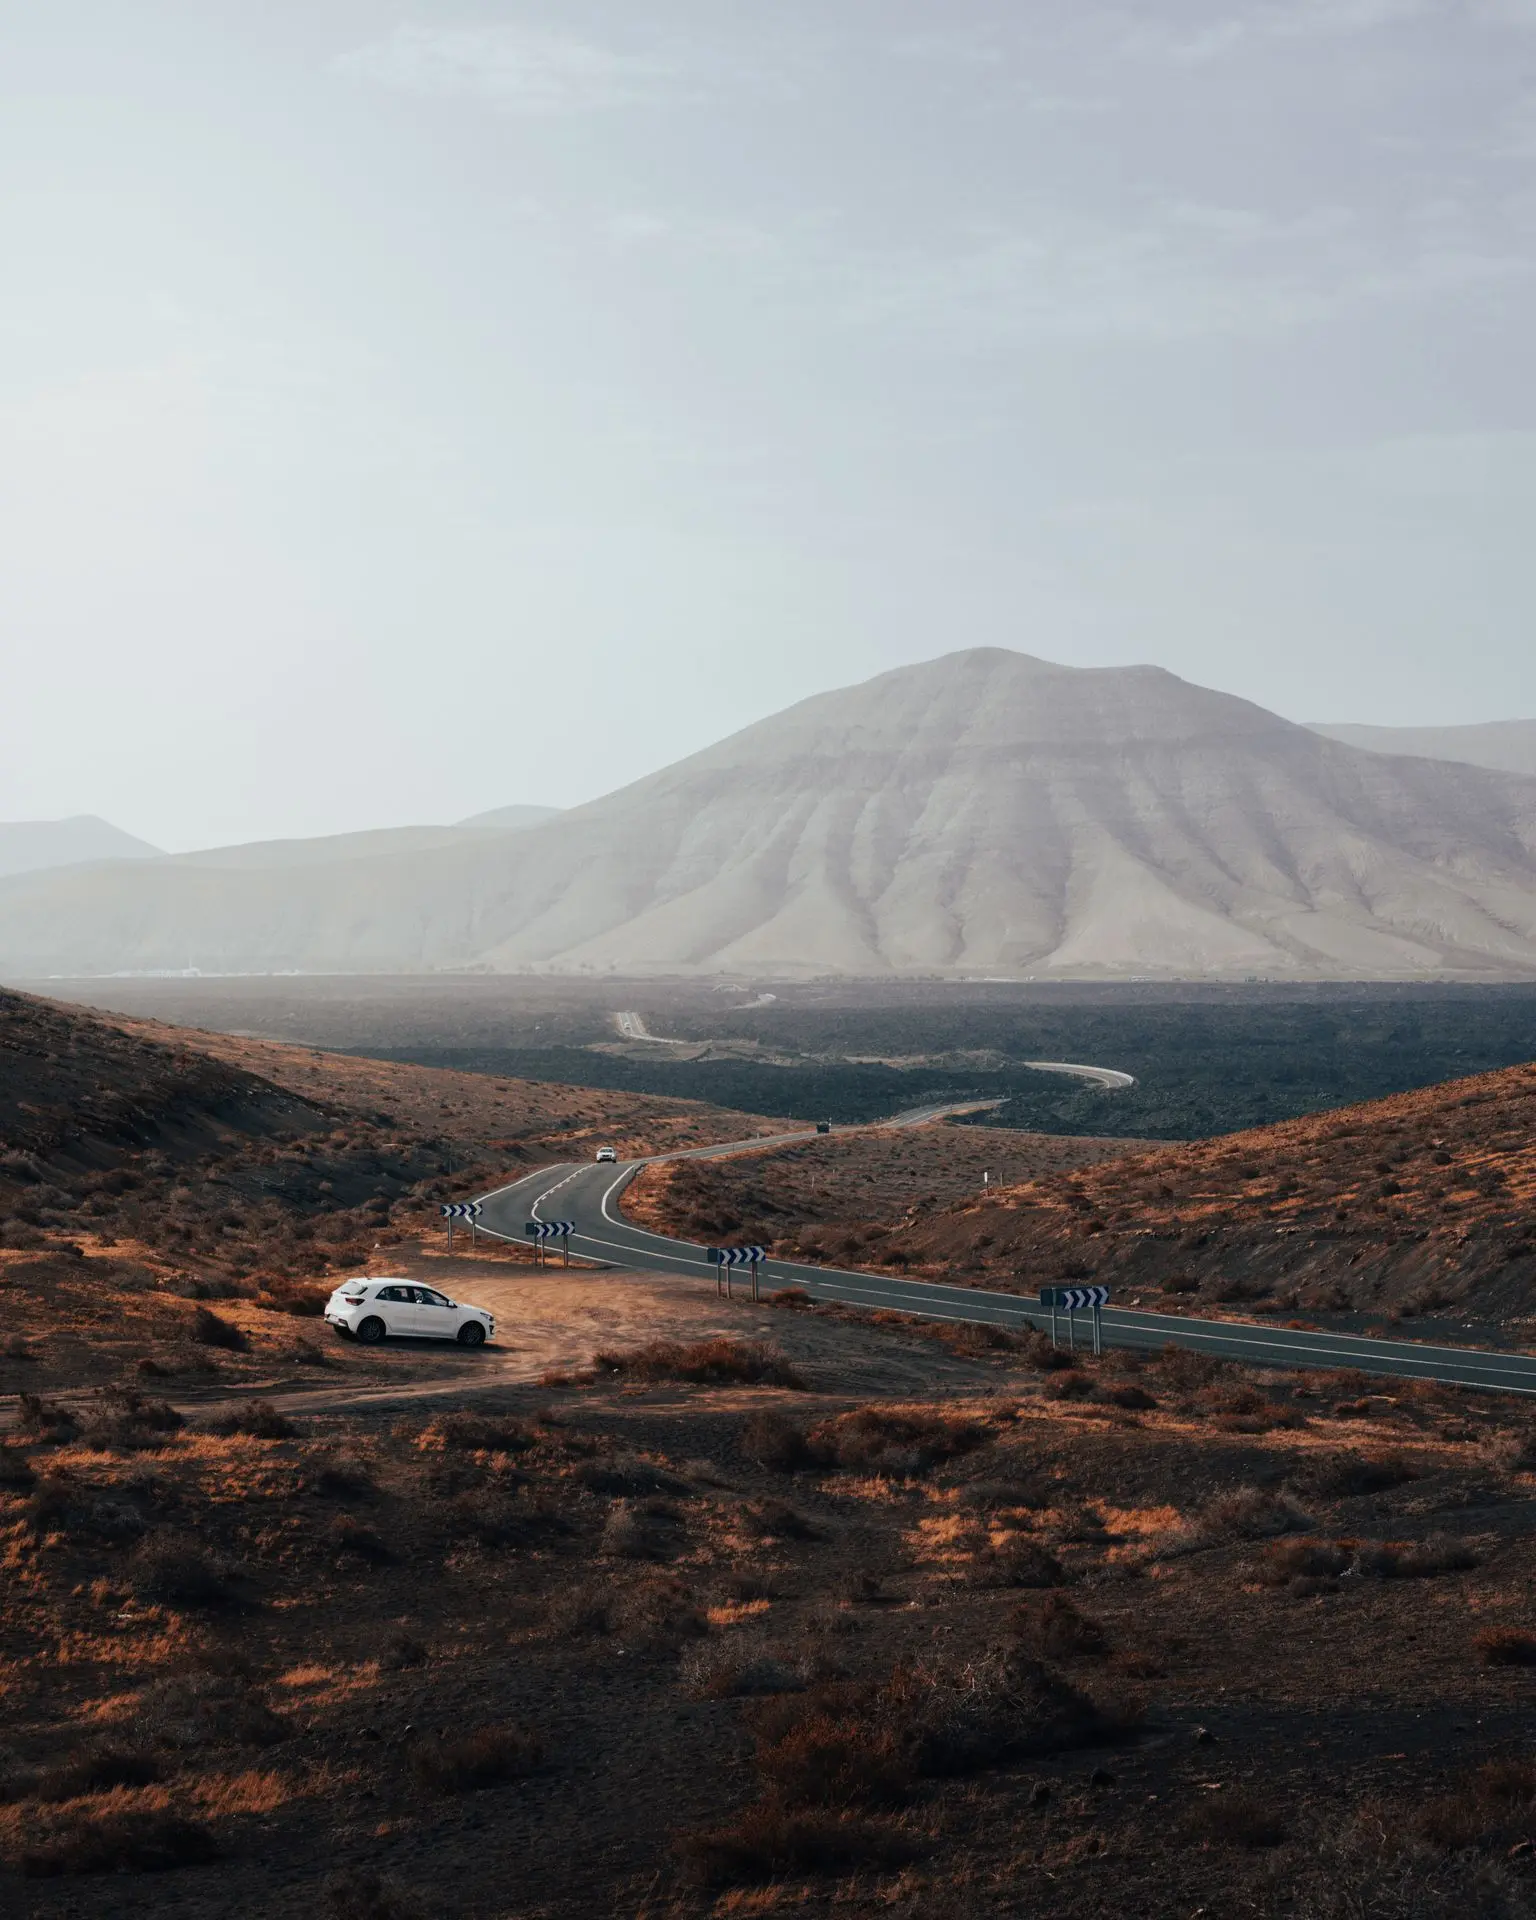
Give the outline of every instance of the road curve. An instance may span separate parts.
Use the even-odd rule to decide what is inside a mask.
[[[1355,1367],[1369,1374],[1429,1380],[1536,1397],[1536,1356],[1299,1330],[1261,1323],[1218,1321],[1109,1307],[1103,1313],[1103,1339],[1110,1346],[1153,1351],[1172,1344],[1244,1363],[1299,1368]],[[618,1209],[619,1194],[642,1166],[661,1159],[722,1156],[768,1145],[764,1139],[683,1150],[614,1165],[585,1163],[548,1167],[482,1197],[481,1229],[506,1240],[523,1241],[528,1220],[569,1219],[575,1223],[570,1252],[608,1265],[687,1276],[711,1283],[715,1273],[704,1246],[651,1232],[626,1220]],[[759,1282],[767,1289],[799,1286],[815,1300],[907,1313],[923,1319],[989,1324],[1016,1331],[1050,1326],[1050,1315],[1036,1297],[864,1273],[776,1259],[764,1263]],[[953,1106],[917,1109],[884,1125],[915,1126],[956,1111]],[[775,1146],[816,1137],[807,1132],[771,1137]],[[1080,1343],[1088,1337],[1087,1315],[1076,1327]],[[1058,1317],[1062,1340],[1067,1337],[1066,1316]]]

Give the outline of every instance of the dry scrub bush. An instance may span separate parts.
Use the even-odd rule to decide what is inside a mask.
[[[735,1512],[735,1520],[741,1530],[760,1540],[785,1539],[820,1541],[827,1537],[825,1530],[786,1502],[771,1497],[743,1503]]]
[[[377,1494],[377,1487],[368,1465],[353,1455],[339,1454],[322,1461],[307,1484],[312,1491],[324,1497],[347,1500],[370,1500]]]
[[[1083,1613],[1061,1592],[1048,1592],[1038,1599],[1024,1602],[1009,1616],[1008,1629],[1021,1645],[1044,1657],[1053,1659],[1100,1658],[1109,1652],[1108,1636],[1099,1620]]]
[[[377,1658],[381,1671],[394,1672],[416,1668],[427,1664],[430,1656],[426,1645],[408,1632],[398,1630],[387,1638]]]
[[[684,1837],[674,1844],[682,1878],[698,1887],[711,1890],[770,1882],[793,1875],[850,1875],[863,1869],[893,1868],[911,1857],[910,1843],[890,1829],[853,1816],[798,1812],[767,1803],[746,1808],[728,1825]]]
[[[1315,1456],[1304,1463],[1295,1475],[1296,1483],[1321,1498],[1343,1498],[1386,1491],[1418,1478],[1419,1467],[1407,1454],[1393,1451],[1367,1453],[1343,1452]]]
[[[1475,1635],[1472,1642],[1474,1653],[1482,1664],[1492,1666],[1510,1665],[1527,1666],[1536,1665],[1536,1633],[1508,1627],[1484,1629]]]
[[[157,1530],[142,1541],[130,1558],[127,1577],[135,1593],[141,1598],[181,1607],[214,1607],[228,1604],[234,1596],[230,1578],[222,1563],[192,1538],[169,1530]]]
[[[290,1730],[285,1718],[272,1711],[256,1689],[239,1673],[198,1672],[165,1676],[140,1692],[135,1715],[135,1729],[144,1737],[175,1749],[192,1750],[210,1746],[235,1745],[263,1749],[283,1742]]]
[[[1313,1523],[1288,1497],[1266,1489],[1247,1486],[1213,1498],[1170,1536],[1159,1550],[1164,1558],[1228,1544],[1276,1537],[1289,1532],[1305,1530]]]
[[[807,1675],[802,1664],[791,1662],[771,1652],[764,1642],[756,1637],[738,1637],[727,1641],[706,1643],[685,1656],[680,1669],[685,1687],[700,1698],[720,1698],[761,1696],[801,1691],[807,1683]]]
[[[1508,1758],[1488,1762],[1458,1783],[1455,1792],[1422,1805],[1412,1820],[1412,1829],[1417,1838],[1438,1849],[1456,1853],[1476,1849],[1506,1852],[1511,1844],[1530,1839],[1536,1806],[1536,1766],[1528,1761]]]
[[[1193,1392],[1208,1386],[1228,1370],[1229,1364],[1215,1356],[1169,1343],[1163,1348],[1156,1364],[1160,1378],[1171,1389],[1178,1392]]]
[[[80,1445],[94,1451],[129,1451],[155,1449],[165,1444],[167,1437],[185,1427],[184,1417],[166,1402],[151,1399],[131,1388],[119,1387],[105,1390],[98,1396],[96,1407],[80,1433]]]
[[[660,1340],[622,1352],[605,1351],[594,1355],[593,1368],[596,1374],[652,1381],[683,1381],[706,1384],[770,1385],[803,1390],[805,1382],[782,1352],[765,1344],[720,1336],[693,1343]]]
[[[1445,1857],[1404,1834],[1401,1822],[1367,1810],[1339,1830],[1308,1846],[1300,1859],[1290,1857],[1275,1871],[1272,1898],[1263,1911],[1293,1920],[1533,1920],[1536,1911],[1520,1884],[1500,1867],[1472,1856]]]
[[[1497,1431],[1484,1437],[1484,1450],[1491,1463],[1508,1472],[1536,1471],[1536,1430],[1527,1427]]]
[[[1326,1590],[1351,1566],[1353,1551],[1348,1545],[1300,1539],[1291,1539],[1274,1543],[1261,1551],[1252,1570],[1259,1584],[1271,1587],[1287,1587],[1300,1596]]]
[[[686,1483],[673,1474],[632,1456],[590,1460],[580,1463],[575,1471],[575,1480],[589,1491],[610,1496],[638,1497],[666,1493],[686,1492]]]
[[[830,1683],[802,1695],[763,1703],[754,1713],[757,1770],[773,1796],[783,1805],[846,1808],[896,1805],[906,1798],[918,1779],[953,1777],[976,1772],[1015,1758],[1065,1751],[1109,1738],[1129,1724],[1127,1714],[1107,1712],[1058,1673],[1016,1647],[1002,1647],[973,1660],[898,1668],[884,1684]]]
[[[425,1910],[394,1882],[370,1870],[358,1869],[333,1876],[324,1883],[326,1911],[331,1920],[426,1920]]]
[[[805,1439],[814,1456],[827,1466],[880,1475],[915,1477],[946,1461],[970,1453],[991,1441],[994,1435],[985,1423],[960,1415],[942,1414],[919,1408],[903,1409],[873,1405],[835,1416],[811,1426]]]
[[[487,1725],[459,1734],[444,1735],[416,1747],[411,1757],[411,1772],[420,1787],[442,1792],[465,1791],[499,1784],[532,1773],[542,1758],[542,1747],[537,1737],[524,1729],[508,1725]]]
[[[36,1394],[24,1392],[18,1396],[17,1431],[31,1439],[56,1444],[73,1438],[79,1429],[79,1422],[68,1409],[56,1403],[46,1401]]]
[[[762,1467],[781,1472],[805,1471],[824,1464],[808,1444],[805,1429],[776,1412],[764,1409],[749,1416],[742,1430],[741,1447],[746,1457]]]
[[[1069,1575],[1055,1555],[1037,1542],[1017,1534],[1008,1534],[998,1543],[987,1542],[974,1554],[967,1571],[968,1584],[982,1588],[1054,1588],[1067,1584]]]
[[[353,1555],[375,1567],[393,1563],[396,1558],[394,1551],[376,1531],[345,1512],[334,1517],[328,1530],[329,1541],[334,1550]]]
[[[1439,1532],[1418,1543],[1373,1543],[1360,1546],[1355,1557],[1355,1568],[1361,1575],[1381,1579],[1431,1577],[1446,1573],[1470,1570],[1478,1564],[1477,1555],[1467,1543]]]
[[[241,1328],[202,1306],[196,1309],[190,1329],[190,1336],[196,1344],[224,1351],[243,1352],[249,1348],[249,1340]]]
[[[138,1787],[152,1784],[163,1778],[163,1764],[148,1750],[103,1743],[89,1746],[40,1773],[34,1786],[35,1797],[46,1803],[60,1803],[122,1787]]]
[[[64,1472],[54,1472],[36,1481],[23,1509],[27,1525],[40,1534],[61,1532],[90,1538],[106,1544],[123,1544],[141,1538],[147,1530],[147,1523],[137,1508],[114,1494],[93,1487]]]
[[[668,1556],[668,1541],[647,1515],[628,1505],[620,1505],[615,1507],[606,1520],[600,1538],[599,1551],[607,1556],[638,1560],[657,1560]]]
[[[527,1422],[513,1417],[493,1417],[464,1413],[450,1413],[433,1418],[422,1430],[416,1442],[421,1451],[483,1452],[511,1454],[527,1451],[537,1443],[537,1430]]]
[[[1066,1349],[1059,1348],[1044,1332],[1036,1331],[1025,1337],[1024,1355],[1029,1365],[1044,1373],[1063,1372],[1075,1368],[1078,1364],[1076,1356]]]
[[[80,1812],[63,1817],[21,1855],[21,1871],[30,1878],[93,1873],[159,1871],[207,1862],[218,1856],[213,1836],[205,1826],[165,1809],[142,1809],[108,1805],[98,1811]]]
[[[267,1440],[287,1439],[296,1436],[297,1428],[268,1401],[257,1399],[238,1409],[212,1419],[207,1424],[207,1431],[226,1437],[238,1435]]]

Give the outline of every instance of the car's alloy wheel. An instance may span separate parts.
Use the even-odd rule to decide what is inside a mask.
[[[386,1328],[383,1320],[375,1316],[368,1316],[356,1328],[356,1337],[359,1342],[366,1344],[381,1344],[386,1336]]]
[[[457,1336],[458,1343],[467,1347],[476,1347],[484,1343],[485,1337],[485,1330],[482,1324],[475,1322],[469,1322],[460,1327]]]

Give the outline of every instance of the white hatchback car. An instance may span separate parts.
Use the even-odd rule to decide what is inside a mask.
[[[616,1149],[608,1146],[603,1146],[598,1149],[595,1155],[596,1162],[604,1162],[615,1163],[617,1159]]]
[[[429,1288],[401,1278],[359,1278],[343,1282],[330,1297],[323,1316],[333,1327],[365,1344],[378,1344],[390,1336],[451,1339],[466,1347],[478,1347],[495,1335],[495,1321],[490,1311],[470,1305],[462,1305]]]

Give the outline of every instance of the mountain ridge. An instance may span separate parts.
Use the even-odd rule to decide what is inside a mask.
[[[1079,977],[1526,977],[1536,973],[1536,781],[1465,765],[1364,752],[1155,667],[1077,669],[1001,649],[971,649],[814,696],[602,798],[515,833],[477,832],[464,843],[360,861],[234,875],[170,865],[0,883],[0,963],[11,976],[197,966],[206,971],[408,971],[446,967],[514,971]]]

